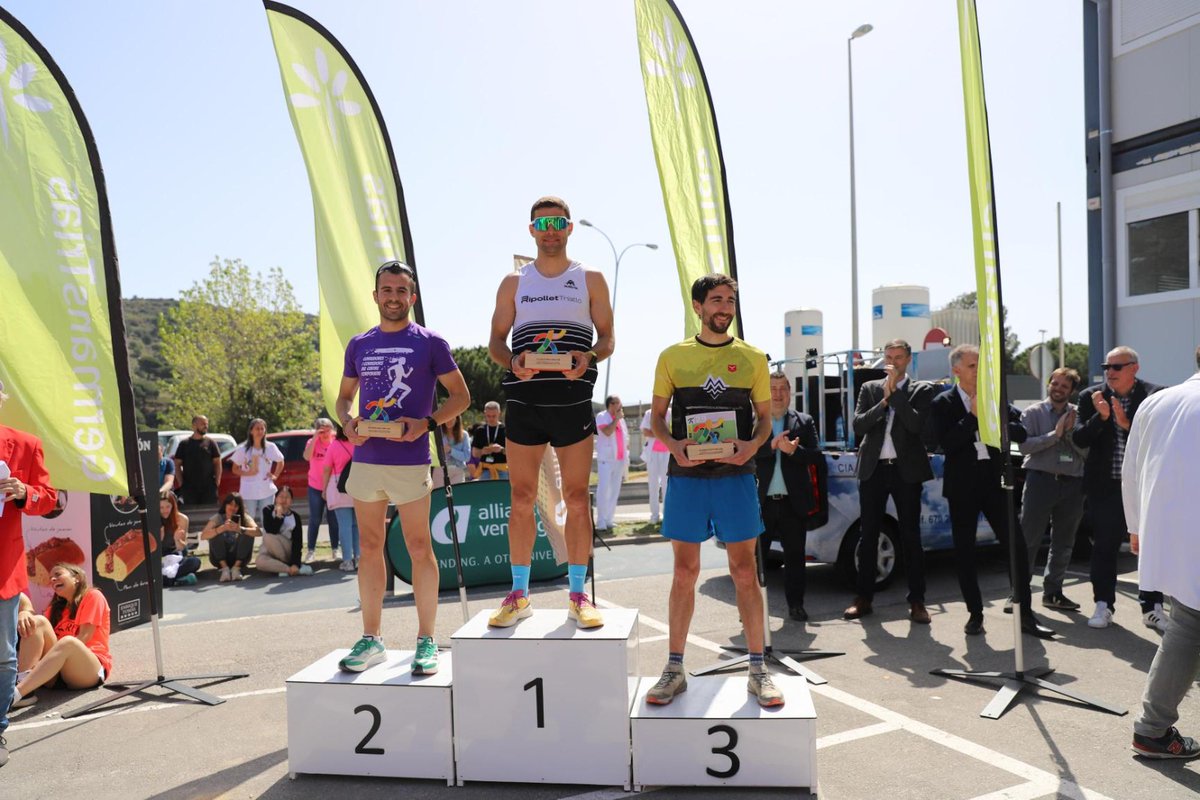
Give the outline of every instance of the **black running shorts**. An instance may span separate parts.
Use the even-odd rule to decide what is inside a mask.
[[[595,434],[596,430],[595,420],[591,412],[591,401],[567,406],[537,406],[509,400],[506,404],[505,431],[507,440],[521,445],[534,446],[548,443],[553,447],[564,447],[572,445]]]

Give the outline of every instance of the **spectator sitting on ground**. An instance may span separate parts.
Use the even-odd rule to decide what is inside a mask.
[[[169,587],[179,585],[194,585],[197,581],[196,574],[202,565],[198,557],[188,554],[187,547],[187,537],[190,519],[179,510],[175,495],[168,490],[160,493],[160,512],[162,523],[160,534],[160,551],[162,555],[162,567],[163,585]]]
[[[243,577],[242,568],[247,566],[253,554],[254,537],[259,535],[259,529],[252,518],[246,515],[243,500],[237,492],[231,492],[223,499],[219,512],[210,518],[201,535],[201,539],[209,541],[209,557],[212,564],[220,569],[219,582],[241,581]]]
[[[18,661],[18,682],[11,707],[15,709],[33,705],[38,699],[33,693],[40,686],[52,687],[59,683],[71,689],[90,689],[100,686],[111,675],[112,659],[109,651],[110,613],[107,601],[99,589],[89,588],[86,573],[77,565],[60,563],[51,570],[50,583],[55,595],[43,615],[34,614],[31,600],[24,593],[20,597],[18,615],[18,631],[20,638]]]
[[[292,509],[293,495],[289,486],[283,486],[276,493],[273,505],[266,507],[263,512],[262,544],[255,565],[261,571],[284,577],[314,574],[311,565],[302,563],[302,522],[298,513]]]

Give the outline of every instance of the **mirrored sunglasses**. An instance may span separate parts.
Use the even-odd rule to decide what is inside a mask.
[[[565,230],[571,222],[566,216],[545,216],[533,219],[531,224],[536,231],[543,232],[548,230],[559,231]]]

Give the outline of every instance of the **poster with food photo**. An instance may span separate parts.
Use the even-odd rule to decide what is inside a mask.
[[[50,572],[59,562],[80,566],[86,573],[91,574],[90,495],[82,492],[59,490],[55,509],[41,517],[24,517],[23,530],[26,548],[26,567],[29,583],[28,593],[38,614],[45,610],[53,596],[50,586]]]

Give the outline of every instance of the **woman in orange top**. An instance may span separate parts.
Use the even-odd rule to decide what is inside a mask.
[[[33,705],[37,699],[32,693],[39,687],[60,682],[71,689],[88,689],[100,686],[111,675],[112,659],[109,651],[110,613],[107,601],[100,590],[89,588],[85,572],[77,565],[60,563],[51,570],[50,583],[55,594],[44,615],[33,615],[32,603],[26,595],[21,596],[18,614],[18,630],[20,637],[18,682],[11,707],[15,709]]]

